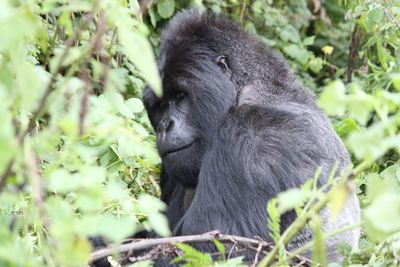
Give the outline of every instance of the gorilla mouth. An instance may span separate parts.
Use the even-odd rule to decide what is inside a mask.
[[[192,146],[194,142],[191,142],[191,143],[181,146],[180,147],[169,150],[164,153],[163,156],[167,156],[173,154],[177,152],[182,151]]]

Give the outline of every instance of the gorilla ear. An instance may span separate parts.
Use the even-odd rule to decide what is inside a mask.
[[[220,69],[226,76],[229,80],[231,77],[231,71],[228,66],[227,61],[227,57],[224,55],[222,55],[217,57],[216,62],[217,65]]]

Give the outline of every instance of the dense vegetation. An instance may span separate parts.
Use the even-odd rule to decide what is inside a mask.
[[[143,87],[147,82],[160,94],[161,88],[155,62],[160,32],[171,17],[181,9],[194,6],[230,16],[268,44],[281,52],[304,83],[318,94],[320,106],[331,116],[337,131],[353,156],[354,168],[349,170],[327,195],[314,187],[316,176],[301,188],[281,194],[268,204],[271,234],[277,243],[276,249],[260,263],[265,265],[274,255],[281,265],[288,263],[289,257],[282,248],[289,235],[279,234],[279,213],[295,207],[303,219],[310,219],[316,234],[314,242],[308,245],[314,249],[313,259],[316,264],[327,265],[322,241],[328,236],[321,232],[315,210],[300,210],[303,205],[328,204],[336,213],[345,202],[350,179],[354,179],[363,210],[362,223],[363,234],[358,250],[352,251],[346,243],[337,249],[345,256],[343,265],[366,264],[377,266],[400,266],[400,24],[400,0],[273,0],[187,1],[175,0],[143,1],[139,4],[136,0],[1,0],[0,5],[0,198],[0,266],[86,266],[92,249],[87,236],[102,235],[109,242],[117,243],[145,227],[165,236],[170,234],[163,212],[164,204],[157,199],[159,192],[157,182],[160,162],[155,147],[155,138],[140,99]],[[181,246],[190,266],[212,265],[211,257],[194,251],[186,246]],[[301,221],[289,229],[295,232],[303,225]],[[230,266],[240,264],[240,259],[225,263]]]

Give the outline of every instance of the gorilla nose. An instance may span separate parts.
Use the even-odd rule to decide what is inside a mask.
[[[175,124],[175,123],[174,119],[168,118],[164,118],[159,125],[158,130],[159,134],[160,134],[165,137],[173,128]]]

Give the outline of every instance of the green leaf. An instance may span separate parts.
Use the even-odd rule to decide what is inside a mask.
[[[382,7],[377,7],[373,9],[368,13],[368,18],[374,22],[374,23],[378,23],[381,22],[381,21],[384,16],[384,11]]]
[[[334,186],[331,192],[329,201],[328,206],[331,212],[332,219],[335,219],[336,217],[340,212],[343,208],[346,203],[347,200],[350,195],[351,191],[349,189],[350,185],[346,181],[341,183]]]
[[[157,9],[158,13],[161,17],[165,19],[169,18],[174,14],[175,8],[175,1],[173,0],[161,0],[157,2]]]
[[[395,138],[385,138],[385,132],[388,126],[384,123],[376,123],[367,129],[361,130],[357,132],[350,134],[347,140],[348,145],[358,159],[369,159],[373,160],[378,158],[385,154],[390,148],[398,146],[398,140]]]
[[[189,245],[182,243],[178,243],[177,246],[178,247],[183,251],[184,255],[183,257],[179,257],[175,259],[174,259],[173,263],[176,263],[183,260],[187,262],[188,263],[181,265],[184,266],[188,266],[186,267],[193,266],[212,266],[212,259],[210,254],[204,253],[201,252],[193,248]]]
[[[380,241],[392,234],[400,230],[400,195],[397,193],[389,192],[381,195],[368,207],[365,209],[364,216],[365,220],[364,221],[366,233],[368,237],[375,241]]]
[[[303,43],[306,47],[307,46],[314,44],[315,36],[308,36],[310,37],[306,37],[303,41]]]
[[[323,91],[320,95],[318,101],[318,105],[324,109],[329,115],[343,116],[346,110],[345,99],[345,95],[346,89],[342,81],[337,80],[337,81],[332,82],[325,87]]]
[[[281,214],[279,212],[277,207],[278,203],[277,198],[273,198],[268,201],[267,207],[268,219],[268,228],[270,229],[270,233],[269,234],[274,241],[274,242],[278,242],[278,241],[280,237],[280,218]]]
[[[310,223],[312,227],[314,236],[314,242],[313,246],[312,257],[313,263],[317,263],[321,266],[327,266],[327,256],[323,233],[321,225],[321,221],[320,217],[316,216],[315,215],[312,219],[311,223]]]
[[[385,179],[393,179],[398,181],[399,183],[400,181],[400,163],[399,165],[398,163],[388,167],[380,173],[380,176],[384,178]],[[394,188],[396,188],[395,186]]]
[[[312,72],[313,71],[314,73],[318,73],[322,70],[323,66],[323,60],[321,58],[317,57],[314,57],[316,58],[312,58],[309,62],[308,65]]]
[[[131,98],[126,101],[126,104],[130,109],[133,113],[138,113],[142,111],[143,111],[144,107],[143,103],[140,99],[136,98]]]
[[[310,57],[310,52],[309,52],[304,48],[299,46],[299,45],[292,44],[284,47],[283,50],[287,55],[296,60],[300,63],[302,64],[306,64]]]
[[[100,235],[113,242],[119,242],[135,232],[135,221],[131,218],[124,216],[117,217],[111,214],[103,214],[101,215],[88,215],[84,216],[81,220],[77,222],[77,229],[83,234],[90,236]]]
[[[281,39],[286,42],[290,41],[294,43],[299,43],[300,41],[300,37],[298,31],[291,25],[289,24],[282,28],[279,34]]]
[[[394,73],[390,75],[394,88],[398,91],[400,91],[400,73]]]
[[[142,35],[137,32],[131,30],[126,24],[122,24],[118,29],[118,33],[121,43],[124,48],[124,53],[135,65],[143,75],[144,79],[148,82],[158,97],[162,95],[161,86],[161,82],[152,49],[147,39]]]
[[[312,193],[312,190],[294,188],[278,194],[277,196],[278,204],[277,208],[279,213],[282,214],[290,210],[303,206],[307,200],[311,197]]]
[[[353,132],[354,132],[360,128],[358,124],[356,123],[354,119],[349,117],[345,117],[345,118],[334,125],[335,129],[335,130],[339,136],[343,138],[345,136]]]
[[[167,218],[162,214],[160,213],[151,213],[148,218],[148,221],[153,229],[160,235],[163,236],[170,236],[171,234],[171,230],[170,230]]]
[[[225,246],[219,241],[218,240],[214,240],[214,243],[219,253],[220,252],[222,254],[226,253],[225,252]]]
[[[129,106],[126,105],[123,98],[120,94],[109,92],[111,93],[107,93],[107,97],[109,100],[113,105],[115,109],[119,111],[122,115],[129,119],[133,119],[135,117]]]
[[[77,190],[79,188],[80,182],[79,177],[75,175],[68,172],[67,170],[63,169],[58,169],[53,172],[50,175],[48,179],[48,186],[51,191],[53,191],[57,193],[69,193],[69,192]]]

